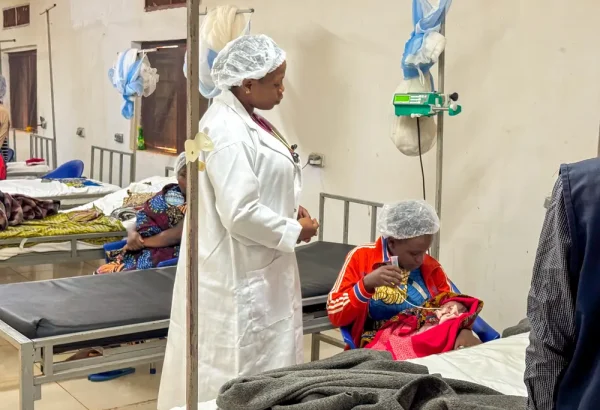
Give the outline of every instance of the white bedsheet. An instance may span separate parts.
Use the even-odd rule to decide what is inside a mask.
[[[407,361],[427,366],[430,374],[440,374],[444,377],[476,383],[493,389],[506,395],[527,396],[526,390],[523,379],[525,367],[525,350],[529,343],[529,333],[527,333],[493,341],[471,348],[458,350],[446,353]],[[199,403],[199,410],[218,410],[215,400],[209,402]],[[174,410],[185,410],[185,407],[171,409]]]
[[[117,191],[122,188],[115,185],[103,183],[99,186],[88,186],[81,188],[70,187],[58,181],[54,181],[44,182],[40,179],[8,179],[0,182],[0,191],[11,194],[21,194],[36,198],[55,198],[61,200],[62,205],[79,205],[86,199],[69,199],[79,195],[96,195],[99,197],[104,196]]]
[[[126,188],[115,191],[99,199],[69,210],[61,211],[62,212],[69,212],[75,210],[82,210],[89,209],[95,206],[102,210],[105,215],[109,215],[116,209],[122,206],[123,200],[127,195],[127,191],[138,193],[154,193],[159,191],[166,185],[170,183],[176,183],[176,178],[172,177],[150,177],[138,183],[132,183]],[[70,242],[64,242],[62,243],[44,243],[26,248],[16,247],[4,248],[0,249],[0,261],[8,260],[12,257],[29,253],[41,253],[61,251],[68,251],[72,248]],[[101,249],[103,246],[89,244],[84,242],[78,242],[77,249],[82,250]],[[127,229],[135,223],[134,219],[123,223],[124,227]]]
[[[127,196],[127,192],[128,190],[134,193],[155,193],[160,191],[165,185],[177,182],[175,177],[157,177],[148,178],[141,181],[132,183],[126,188],[119,190],[94,201],[80,206],[71,210],[82,210],[89,209],[95,206],[101,210],[105,215],[109,215],[116,209],[121,208],[123,201]]]
[[[508,395],[527,396],[526,390],[523,379],[525,368],[525,351],[529,343],[529,333],[527,333],[493,341],[474,347],[422,358],[409,360],[411,362],[420,364],[428,367],[430,373],[438,373],[444,377],[477,383]]]
[[[50,171],[50,167],[48,165],[44,164],[29,166],[24,162],[10,162],[6,164],[7,168],[7,177],[14,173],[26,173],[30,172],[41,173],[47,173]]]

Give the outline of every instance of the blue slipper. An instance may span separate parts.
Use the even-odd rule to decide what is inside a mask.
[[[95,374],[93,374],[88,376],[88,380],[92,382],[102,382],[116,379],[123,376],[135,373],[135,368],[128,368]]]

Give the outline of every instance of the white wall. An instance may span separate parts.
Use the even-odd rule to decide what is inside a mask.
[[[464,113],[446,121],[441,261],[462,291],[482,298],[486,304],[483,316],[500,329],[512,324],[524,316],[529,281],[543,215],[543,199],[550,190],[559,164],[595,155],[600,107],[599,56],[593,44],[600,33],[596,20],[600,12],[600,1],[581,0],[575,8],[568,2],[540,0],[463,0],[454,2],[448,22],[447,91],[459,91]],[[402,156],[389,140],[391,96],[401,77],[400,62],[403,46],[410,32],[410,0],[384,0],[371,3],[355,0],[270,0],[239,0],[238,7],[256,7],[252,29],[273,36],[288,53],[288,76],[284,104],[267,116],[278,125],[291,141],[298,142],[302,153],[319,152],[326,155],[326,169],[306,169],[304,203],[314,215],[318,212],[318,193],[322,191],[380,201],[421,197],[419,159]],[[144,13],[142,0],[105,0],[101,2],[57,0],[58,6],[52,14],[59,162],[76,157],[87,159],[91,143],[123,150],[129,146],[112,142],[114,132],[129,133],[129,124],[120,115],[121,99],[108,83],[106,72],[118,53],[133,42],[185,38],[185,9]],[[17,46],[38,45],[39,113],[50,120],[45,23],[38,15],[48,2],[32,1],[32,26],[3,32],[3,38],[18,38]],[[138,162],[138,177],[160,174],[173,158],[142,153]],[[368,237],[369,214],[365,207],[352,207],[351,241],[362,242]],[[326,238],[341,238],[341,206],[327,206]],[[435,184],[435,151],[424,156],[429,199],[433,199]],[[86,128],[86,139],[74,136],[78,125]],[[3,8],[15,2],[3,0],[0,4]],[[227,1],[207,1],[209,7]]]

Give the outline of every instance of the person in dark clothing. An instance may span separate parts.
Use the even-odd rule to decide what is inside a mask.
[[[526,353],[525,383],[528,391],[528,410],[584,410],[600,408],[600,349],[598,345],[598,314],[600,310],[600,205],[600,157],[573,164],[561,165],[560,176],[555,185],[542,230],[533,271],[532,283],[528,299],[527,315],[531,325],[530,344]]]

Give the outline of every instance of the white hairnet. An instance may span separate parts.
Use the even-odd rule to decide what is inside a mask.
[[[392,204],[385,204],[380,213],[378,219],[377,227],[381,235],[385,237],[390,237],[401,240],[413,238],[428,234],[434,234],[438,232],[440,227],[440,221],[434,208],[426,202],[422,200],[410,200]]]
[[[182,169],[186,167],[187,162],[185,154],[185,152],[181,152],[183,153],[180,153],[176,160],[174,169],[176,174],[179,174]]]
[[[3,101],[7,91],[7,85],[5,77],[2,75],[0,75],[0,101]]]
[[[269,37],[265,35],[246,35],[238,38],[228,43],[218,54],[214,61],[211,74],[215,86],[220,89],[229,89],[232,87],[242,85],[243,79],[253,79],[258,80],[264,78],[267,74],[272,72],[282,65],[286,58],[285,52]]]

